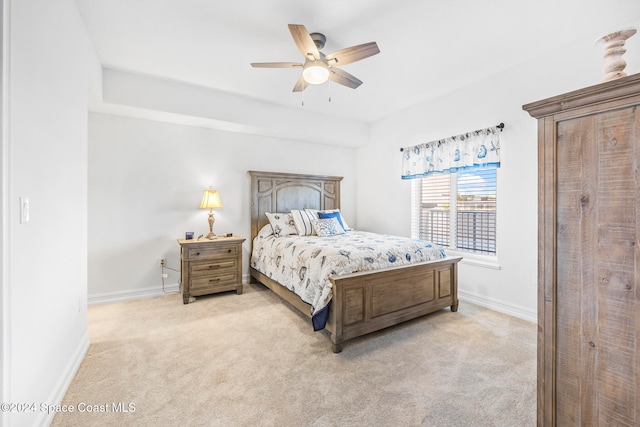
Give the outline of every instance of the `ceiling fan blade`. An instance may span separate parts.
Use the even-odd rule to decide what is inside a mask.
[[[320,60],[320,54],[314,42],[306,28],[302,25],[294,24],[289,24],[288,26],[295,43],[299,50],[306,59],[313,60]]]
[[[326,56],[326,60],[329,65],[336,65],[341,66],[361,60],[379,53],[380,51],[375,41],[339,50],[331,54]]]
[[[302,75],[301,75],[294,87],[293,92],[300,92],[302,91],[309,85]]]
[[[351,88],[355,89],[363,83],[363,82],[356,77],[347,72],[343,70],[338,68],[332,67],[330,71],[329,79],[334,82]]]
[[[251,66],[255,68],[291,68],[302,67],[303,64],[299,63],[291,62],[268,62],[266,63],[251,63]]]

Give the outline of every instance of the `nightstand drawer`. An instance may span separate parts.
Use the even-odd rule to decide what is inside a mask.
[[[219,287],[229,286],[229,289],[234,289],[238,281],[235,271],[230,271],[225,274],[219,274],[214,276],[198,277],[194,277],[190,279],[190,288],[192,292],[196,292],[201,289],[214,290]]]
[[[191,261],[202,259],[220,258],[221,257],[236,256],[238,249],[237,245],[230,246],[207,248],[187,248],[183,251],[183,255],[184,259]]]
[[[191,263],[190,268],[190,272],[192,276],[199,276],[215,274],[225,274],[225,270],[233,272],[237,269],[237,261],[234,257],[233,259],[224,259],[212,261],[195,262]]]

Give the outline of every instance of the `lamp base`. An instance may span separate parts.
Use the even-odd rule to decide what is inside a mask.
[[[206,236],[205,238],[211,240],[215,238],[216,236],[213,232],[213,227],[215,219],[213,213],[212,209],[210,209],[210,211],[208,215],[208,222],[210,231],[209,232]]]

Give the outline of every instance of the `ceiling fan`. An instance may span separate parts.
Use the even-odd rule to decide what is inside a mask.
[[[293,88],[293,92],[301,92],[310,84],[322,84],[328,80],[354,89],[363,84],[361,80],[338,67],[358,61],[374,55],[380,52],[376,42],[370,42],[342,49],[330,54],[326,55],[319,50],[325,46],[326,36],[320,33],[309,33],[304,25],[290,24],[288,26],[296,46],[305,58],[304,63],[284,62],[250,63],[253,68],[302,68],[302,74]]]

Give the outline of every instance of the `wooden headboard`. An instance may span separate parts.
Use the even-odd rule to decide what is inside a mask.
[[[269,222],[264,212],[289,212],[293,209],[335,209],[340,207],[340,182],[343,177],[283,173],[248,171],[251,178],[251,243],[263,226]]]

